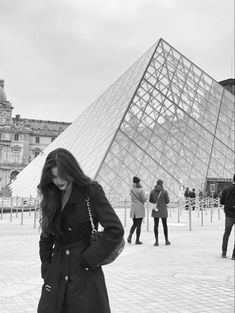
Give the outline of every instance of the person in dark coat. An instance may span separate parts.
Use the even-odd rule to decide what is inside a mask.
[[[189,196],[190,192],[188,187],[187,187],[184,193],[185,200],[186,202],[185,209],[188,210],[189,204]]]
[[[39,243],[41,263],[41,274],[44,282],[37,312],[42,313],[110,313],[110,306],[101,264],[113,251],[123,238],[124,230],[121,222],[108,201],[102,188],[98,183],[93,181],[85,175],[73,155],[67,150],[59,148],[49,153],[47,157],[43,168],[40,183],[38,187],[41,194],[41,234]],[[89,197],[95,228],[100,223],[104,229],[104,235],[90,246],[91,223],[86,201]]]
[[[169,240],[168,239],[168,228],[167,224],[168,212],[167,205],[169,202],[169,198],[168,193],[163,187],[163,180],[159,179],[156,186],[155,186],[154,190],[151,191],[149,198],[149,202],[155,204],[156,204],[155,209],[152,210],[152,216],[154,219],[154,227],[155,241],[154,246],[159,246],[158,233],[159,220],[161,217],[164,232],[165,240],[165,245],[169,245],[171,244]]]
[[[189,192],[190,202],[190,203],[192,210],[195,210],[195,200],[196,198],[195,189],[191,189],[193,190]]]
[[[145,216],[145,207],[144,205],[147,199],[147,196],[146,196],[140,183],[140,179],[137,176],[133,177],[133,184],[130,193],[131,198],[131,202],[130,217],[132,218],[133,222],[127,240],[128,243],[131,243],[133,233],[134,233],[136,229],[136,239],[135,244],[139,245],[143,243],[140,241],[141,227],[143,219]]]
[[[234,173],[232,186],[226,188],[222,193],[220,201],[221,204],[224,205],[225,219],[225,229],[223,237],[222,248],[222,253],[221,258],[226,258],[227,249],[229,237],[233,227],[234,224],[235,226],[235,175]],[[232,256],[232,260],[235,260],[235,241]]]

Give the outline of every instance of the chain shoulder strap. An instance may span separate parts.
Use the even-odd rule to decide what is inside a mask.
[[[157,199],[156,206],[157,206],[160,196],[162,191],[160,191]]]
[[[85,198],[86,203],[88,211],[90,221],[92,229],[92,233],[96,233],[97,231],[95,227],[92,214],[90,204],[90,200],[88,196],[87,198]]]

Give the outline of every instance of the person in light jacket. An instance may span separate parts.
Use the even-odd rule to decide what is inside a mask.
[[[137,176],[133,177],[133,184],[132,188],[130,192],[131,200],[131,205],[130,216],[133,220],[133,224],[131,227],[129,235],[127,239],[127,243],[131,243],[133,233],[134,233],[136,229],[136,239],[135,244],[139,245],[143,243],[140,241],[141,227],[142,221],[145,216],[145,208],[144,203],[146,202],[147,198],[144,192],[140,183],[140,179]]]
[[[155,204],[156,204],[156,208],[152,210],[152,215],[151,215],[154,219],[154,227],[155,241],[154,246],[159,246],[158,233],[159,220],[161,217],[164,232],[165,240],[165,245],[169,245],[171,244],[169,240],[168,239],[168,228],[167,224],[168,212],[167,205],[169,202],[169,198],[168,193],[163,187],[163,180],[159,179],[156,186],[155,186],[154,190],[151,191],[149,198],[149,202]]]
[[[39,243],[41,263],[41,275],[44,281],[37,311],[39,313],[110,313],[109,301],[104,277],[101,264],[113,251],[122,240],[124,232],[121,222],[107,199],[101,185],[87,177],[83,172],[74,156],[67,149],[59,148],[48,153],[42,172],[40,183],[38,187],[40,193],[41,227],[41,234]],[[90,237],[92,229],[86,201],[89,196],[95,227],[100,223],[104,229],[104,235],[90,246]]]

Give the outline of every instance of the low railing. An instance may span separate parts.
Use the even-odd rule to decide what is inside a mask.
[[[168,206],[168,212],[169,222],[182,223],[188,223],[188,229],[192,231],[193,220],[200,218],[200,225],[204,227],[205,221],[209,221],[211,224],[217,216],[218,221],[221,217],[221,209],[224,207],[220,204],[220,200],[208,197],[201,199],[197,198],[191,199],[183,199],[169,203]],[[126,228],[129,214],[131,204],[130,200],[124,200],[120,202],[111,200],[112,205],[118,213],[119,216],[123,222],[123,223]],[[145,220],[146,226],[146,230],[149,231],[151,222],[151,218],[150,220],[153,205],[148,202],[145,204],[146,212]]]
[[[11,223],[12,222],[14,217],[17,219],[20,215],[20,222],[22,226],[24,223],[24,219],[26,212],[28,213],[29,217],[33,214],[33,227],[36,228],[36,226],[39,214],[39,202],[37,198],[28,197],[30,198],[22,197],[1,197],[0,200],[0,219],[4,219],[4,215],[9,215],[9,219]]]
[[[200,225],[204,226],[206,220],[212,223],[215,219],[219,220],[221,216],[221,211],[222,207],[218,198],[217,200],[209,197],[201,199],[197,198],[191,199],[182,199],[168,204],[168,212],[169,222],[182,223],[188,223],[188,229],[191,231],[193,227],[193,223],[200,218]],[[0,219],[8,218],[10,222],[20,217],[20,224],[23,225],[27,213],[29,218],[33,218],[33,227],[36,228],[39,220],[39,199],[30,197],[28,198],[15,197],[9,198],[2,197],[0,200]],[[130,221],[129,215],[131,203],[130,200],[125,198],[121,199],[111,197],[110,202],[117,213],[125,228]],[[145,205],[146,211],[146,216],[143,223],[146,224],[146,230],[149,231],[152,224],[151,214],[152,210],[152,205],[148,201]]]

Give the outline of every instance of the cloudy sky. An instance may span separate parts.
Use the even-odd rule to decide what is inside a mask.
[[[18,114],[26,118],[66,121],[72,121],[95,100],[152,45],[161,37],[218,81],[234,77],[234,0],[228,0],[0,0],[0,79],[5,79],[5,89],[8,99],[14,107],[13,115]]]

